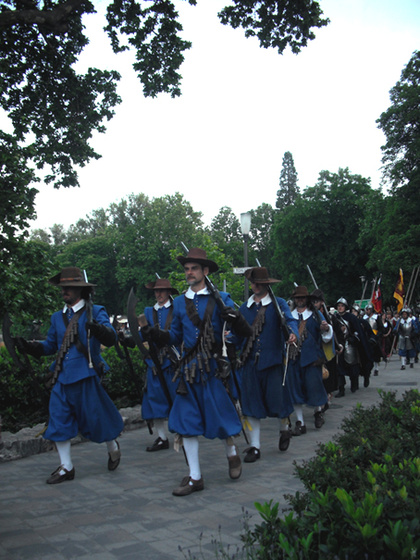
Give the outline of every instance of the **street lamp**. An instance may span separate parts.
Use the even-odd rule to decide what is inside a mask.
[[[248,242],[251,224],[251,215],[248,211],[240,214],[241,231],[244,241],[244,266],[248,268]],[[248,280],[245,276],[244,295],[244,301],[247,302],[249,295],[249,289]]]

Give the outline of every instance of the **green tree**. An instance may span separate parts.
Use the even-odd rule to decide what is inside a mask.
[[[0,319],[5,311],[13,315],[15,324],[28,325],[35,319],[48,320],[51,312],[58,301],[56,291],[53,286],[48,284],[48,280],[57,272],[57,262],[53,251],[49,244],[36,240],[29,240],[18,245],[6,267],[2,268],[2,287],[0,291]]]
[[[391,105],[377,120],[378,125],[383,131],[386,137],[386,144],[382,146],[384,167],[383,171],[384,179],[391,183],[391,196],[387,197],[382,220],[378,223],[376,241],[370,254],[370,264],[375,258],[381,261],[382,269],[393,286],[399,267],[409,274],[420,261],[420,136],[420,51],[415,51],[402,73],[400,79],[390,92]],[[414,295],[414,300],[419,299],[420,289],[418,287]]]
[[[0,162],[3,180],[1,186],[2,208],[8,208],[7,222],[2,220],[1,244],[9,251],[15,237],[11,228],[26,228],[28,219],[33,217],[35,191],[29,186],[35,179],[33,168],[43,170],[45,182],[58,187],[78,186],[77,168],[100,156],[89,144],[94,132],[105,132],[105,122],[114,116],[114,109],[120,101],[116,88],[120,77],[118,72],[89,68],[85,74],[76,70],[76,63],[89,40],[85,33],[82,17],[95,12],[94,4],[88,0],[52,0],[41,4],[33,0],[0,0],[0,106],[7,115],[12,134],[1,133],[2,156]],[[174,97],[179,96],[181,77],[179,69],[184,59],[184,53],[192,44],[182,37],[182,27],[174,2],[170,0],[132,1],[114,0],[107,3],[107,25],[105,29],[115,53],[130,49],[134,51],[136,59],[133,65],[143,86],[144,95],[153,97],[162,91]],[[309,0],[298,4],[293,0],[285,0],[281,11],[270,0],[236,1],[233,6],[226,7],[219,15],[221,23],[244,28],[246,36],[258,36],[261,46],[276,48],[281,54],[288,45],[296,53],[315,37],[312,29],[327,25],[317,1]],[[9,178],[13,179],[15,191],[8,186]],[[194,6],[197,0],[188,0]]]
[[[250,210],[251,216],[250,247],[250,257],[249,261],[252,266],[256,266],[256,258],[258,258],[261,265],[270,268],[273,254],[272,247],[272,229],[274,222],[275,211],[271,205],[267,203],[263,203],[254,210]]]
[[[190,204],[178,193],[152,199],[141,193],[137,195],[131,195],[117,204],[113,204],[109,207],[110,225],[117,233],[117,261],[116,280],[124,291],[125,302],[131,287],[135,288],[141,304],[150,304],[150,293],[143,288],[145,284],[155,279],[156,272],[162,277],[167,277],[173,269],[174,265],[170,257],[170,250],[178,248],[178,252],[182,254],[181,241],[193,247],[202,234],[203,228],[200,212],[195,212]]]
[[[19,244],[25,237],[25,231],[29,225],[29,221],[35,217],[34,202],[37,190],[29,185],[36,179],[33,170],[27,168],[26,163],[29,156],[30,150],[26,148],[21,148],[13,137],[0,131],[0,257],[1,271],[8,263],[11,256]],[[0,283],[4,286],[2,273],[0,271]]]
[[[284,155],[282,164],[282,168],[279,181],[279,189],[277,192],[276,208],[282,209],[294,203],[299,194],[299,189],[297,183],[298,177],[291,152],[287,151]]]
[[[241,226],[239,220],[230,207],[225,206],[220,209],[218,214],[213,219],[209,231],[210,236],[212,241],[222,250],[233,266],[239,266],[243,264],[243,258],[244,244],[241,232]]]
[[[306,266],[309,265],[320,288],[324,291],[328,302],[334,302],[338,297],[343,296],[350,300],[359,298],[360,276],[367,274],[368,247],[363,245],[363,239],[360,234],[362,225],[372,224],[369,213],[372,197],[371,180],[350,173],[348,169],[339,169],[338,173],[322,171],[315,186],[306,189],[293,205],[288,207],[283,212],[275,214],[272,239],[274,244],[273,271],[282,281],[280,286],[287,298],[293,292],[293,282],[306,285],[310,291],[314,288]],[[364,229],[365,239],[367,234]]]
[[[77,266],[86,271],[89,281],[96,284],[95,291],[94,301],[105,306],[110,314],[121,313],[125,311],[125,303],[122,305],[125,293],[123,289],[116,280],[118,242],[117,235],[115,231],[111,229],[104,234],[98,235],[65,245],[58,256],[60,267],[73,266]]]
[[[386,144],[382,146],[384,169],[384,178],[389,180],[394,191],[403,186],[409,186],[411,189],[405,189],[406,195],[415,189],[417,195],[420,184],[420,51],[415,51],[409,62],[403,70],[400,79],[390,92],[391,106],[376,120],[386,137]]]
[[[230,260],[217,244],[213,240],[208,233],[203,233],[200,238],[198,243],[194,245],[198,246],[206,251],[207,257],[217,263],[219,268],[218,272],[211,275],[211,279],[218,289],[222,291],[226,290],[231,296],[234,301],[238,305],[242,304],[244,292],[244,281],[243,276],[234,275],[232,264]],[[176,257],[185,253],[176,249],[170,251],[172,262],[172,271],[169,276],[171,280],[172,285],[176,287],[180,293],[188,288],[185,278],[183,267],[176,261]],[[189,250],[193,245],[185,243]]]

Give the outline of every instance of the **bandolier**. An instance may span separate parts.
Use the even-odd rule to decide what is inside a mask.
[[[184,375],[178,387],[177,392],[182,393],[186,390],[183,387],[183,380],[189,383],[193,383],[196,376],[197,366],[204,382],[207,376],[211,372],[210,361],[212,356],[219,356],[221,348],[216,343],[211,319],[215,305],[214,297],[209,299],[203,318],[201,320],[193,302],[193,301],[185,297],[186,312],[188,317],[196,328],[199,329],[199,335],[195,344],[192,349],[184,348],[185,353],[180,361],[173,380],[174,382],[180,375],[182,367],[184,368]]]
[[[169,330],[172,321],[173,311],[173,307],[171,304],[165,323],[163,327],[159,324],[159,320],[157,310],[153,307],[153,324],[165,330]],[[165,346],[158,349],[157,353],[159,362],[162,366],[167,356],[170,360],[173,352],[170,346]],[[153,375],[157,375],[157,370],[155,365],[153,365],[152,368]]]
[[[62,368],[64,358],[72,344],[81,344],[78,337],[78,321],[83,312],[84,312],[86,308],[85,306],[76,312],[69,321],[67,314],[63,312],[63,321],[66,326],[66,331],[64,335],[62,343],[57,355],[54,371],[51,379],[48,383],[48,387],[51,388],[55,385]],[[78,350],[82,350],[79,347]]]
[[[255,318],[251,327],[252,329],[252,334],[248,337],[244,346],[241,354],[238,361],[238,367],[242,367],[250,356],[256,342],[263,329],[265,318],[266,306],[261,306]],[[256,364],[259,358],[259,354],[257,351],[254,358]]]

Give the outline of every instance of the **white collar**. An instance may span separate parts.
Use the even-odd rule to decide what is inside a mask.
[[[67,304],[65,304],[63,309],[63,313],[66,313],[68,309],[73,309],[73,310],[75,313],[84,307],[85,303],[85,301],[84,299],[80,299],[72,308],[71,306],[67,306]]]
[[[160,305],[156,302],[154,306],[153,306],[156,311],[158,311],[163,308],[167,308],[171,306],[171,300],[170,298],[162,305]]]
[[[303,320],[307,320],[312,314],[312,311],[306,308],[302,313]],[[300,318],[299,317],[299,313],[296,308],[292,312],[293,317],[296,319]]]
[[[262,300],[260,300],[260,302],[262,306],[266,306],[273,302],[272,301],[271,298],[269,294],[266,294]],[[257,303],[255,300],[255,294],[254,294],[250,296],[247,303],[247,307],[250,308],[254,303],[257,304]]]
[[[209,295],[210,293],[207,288],[208,287],[205,287],[201,290],[197,292],[194,292],[190,286],[185,294],[185,296],[189,299],[194,299],[194,296],[197,295]]]

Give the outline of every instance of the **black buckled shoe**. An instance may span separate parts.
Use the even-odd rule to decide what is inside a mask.
[[[46,482],[48,484],[58,484],[67,480],[73,480],[75,476],[75,471],[74,467],[69,471],[61,465],[50,475]]]
[[[121,456],[121,452],[118,440],[116,443],[117,443],[118,449],[114,451],[108,453],[109,457],[108,462],[108,470],[110,471],[114,471],[119,465]]]
[[[169,449],[169,441],[168,439],[164,440],[162,438],[158,437],[150,447],[149,445],[146,449],[147,452],[153,452],[162,450]]]
[[[228,457],[229,477],[233,480],[239,479],[241,475],[242,471],[241,459],[237,453],[236,455]]]
[[[317,411],[316,413],[315,411],[314,417],[315,427],[318,429],[322,427],[322,426],[325,422],[323,415],[321,411]]]
[[[279,450],[283,452],[287,450],[289,446],[291,437],[292,437],[291,431],[288,429],[289,430],[284,430],[280,431],[279,446]]]
[[[246,453],[244,460],[245,463],[252,463],[260,459],[260,450],[255,447],[250,447],[246,449],[245,448],[244,453]]]
[[[303,425],[301,421],[297,421],[295,424],[295,428],[291,431],[291,434],[294,436],[298,436],[303,435],[307,433],[306,425]]]
[[[172,493],[175,496],[186,496],[192,494],[193,492],[200,491],[204,489],[204,482],[202,477],[198,480],[194,480],[190,477],[184,477],[181,482],[180,486],[174,489]]]

